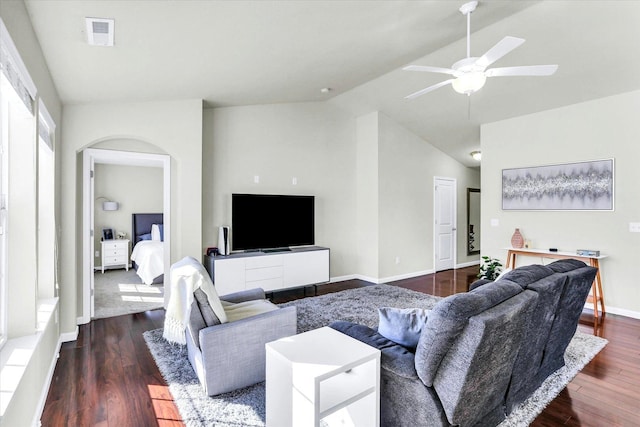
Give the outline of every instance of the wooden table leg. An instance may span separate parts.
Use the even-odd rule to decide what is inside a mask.
[[[516,255],[513,251],[509,250],[507,255],[506,266],[505,268],[514,268],[511,266],[515,266],[515,261]]]
[[[596,276],[592,285],[593,298],[594,310],[594,319],[597,323],[601,319],[599,314],[601,314],[603,318],[606,313],[603,294],[602,284],[599,266],[599,261],[596,259],[590,259],[590,265],[595,268],[597,268]],[[598,310],[598,304],[600,304],[600,310]]]

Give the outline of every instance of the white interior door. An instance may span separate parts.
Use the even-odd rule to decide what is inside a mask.
[[[93,255],[95,251],[94,235],[95,231],[94,223],[95,195],[94,197],[95,183],[94,177],[95,173],[95,158],[91,155],[89,158],[89,195],[88,199],[89,205],[89,225],[90,227],[89,254],[88,258],[89,262],[89,272],[88,276],[90,289],[90,317],[93,318],[95,313],[95,303],[94,299],[95,293],[95,284],[94,280],[95,264],[95,259]]]
[[[456,238],[456,179],[435,177],[434,181],[434,253],[435,259],[434,266],[435,272],[455,268]]]

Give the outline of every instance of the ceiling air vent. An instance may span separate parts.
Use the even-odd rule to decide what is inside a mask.
[[[95,18],[86,17],[86,27],[87,37],[89,45],[102,46],[114,46],[114,26],[115,22],[113,19]]]

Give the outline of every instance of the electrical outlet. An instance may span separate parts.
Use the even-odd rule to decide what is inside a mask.
[[[499,225],[499,219],[491,219],[491,223],[490,221],[492,227],[498,227]]]
[[[258,184],[260,181],[260,177],[257,175],[255,175],[254,178],[254,183]]]
[[[395,260],[395,264],[397,265],[400,264],[400,257],[396,256]]]
[[[100,257],[100,253],[99,251],[95,251],[95,257],[98,258]]]
[[[640,232],[640,223],[635,222],[631,222],[630,224],[629,222],[629,231],[632,232]]]
[[[293,177],[292,180],[292,185],[297,185],[297,177]]]

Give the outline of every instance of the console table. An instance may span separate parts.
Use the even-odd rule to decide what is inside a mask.
[[[218,293],[223,295],[257,287],[259,287],[268,292],[297,287],[314,285],[330,282],[329,271],[330,251],[327,247],[310,246],[292,248],[288,251],[276,252],[265,252],[261,251],[233,253],[226,256],[204,256],[204,265],[211,277]]]
[[[520,249],[508,248],[506,268],[515,268],[516,264],[516,257],[519,255],[523,256],[556,259],[575,259],[580,260],[597,269],[596,275],[592,286],[591,295],[588,296],[587,302],[593,303],[594,313],[594,318],[596,325],[600,318],[598,307],[600,304],[600,311],[603,318],[606,313],[599,264],[599,260],[607,257],[607,255],[593,256],[578,255],[572,252],[552,252],[547,250],[522,248]]]
[[[380,350],[359,341],[329,327],[323,327],[311,331],[277,340],[266,344],[266,427],[318,427],[325,424],[375,427],[379,426],[380,372]]]

